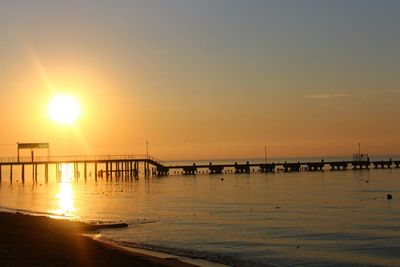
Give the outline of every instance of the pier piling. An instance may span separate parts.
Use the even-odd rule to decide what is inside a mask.
[[[34,164],[34,178],[35,184],[37,182],[38,170],[37,169],[38,165],[36,164]]]
[[[85,161],[84,166],[84,178],[86,182],[87,179],[87,164]]]
[[[25,181],[25,164],[22,164],[21,167],[21,175],[22,183],[26,182]]]
[[[45,167],[45,181],[47,184],[49,176],[48,169],[48,165],[46,162]]]
[[[97,181],[98,174],[97,171],[97,162],[94,163],[95,168],[94,175],[96,183]]]

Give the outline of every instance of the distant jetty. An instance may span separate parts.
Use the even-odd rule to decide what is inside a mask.
[[[44,174],[44,178],[47,183],[49,176],[49,169],[54,169],[57,180],[61,180],[64,170],[64,165],[74,166],[69,169],[73,171],[72,176],[76,179],[82,177],[86,179],[93,176],[96,182],[98,178],[104,178],[108,180],[117,179],[123,179],[127,180],[139,178],[139,174],[144,177],[157,176],[166,176],[170,174],[181,174],[185,175],[208,174],[239,173],[250,173],[255,172],[270,173],[279,171],[286,172],[313,171],[318,171],[331,170],[335,171],[352,169],[359,170],[373,168],[400,168],[400,160],[371,160],[368,158],[353,158],[353,160],[333,161],[322,161],[291,162],[251,163],[248,161],[244,163],[220,164],[215,164],[211,162],[208,164],[196,165],[196,163],[185,165],[168,165],[161,161],[149,155],[124,155],[118,156],[114,155],[107,156],[68,156],[60,157],[56,156],[38,157],[14,157],[0,158],[0,180],[3,179],[3,170],[8,170],[10,182],[15,178],[13,174],[19,169],[18,178],[25,182],[28,169],[31,173],[31,177],[34,182],[37,182],[39,171]],[[91,174],[93,169],[94,175]]]

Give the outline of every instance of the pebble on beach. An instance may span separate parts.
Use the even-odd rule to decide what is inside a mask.
[[[394,197],[390,194],[387,194],[387,199],[392,199]]]

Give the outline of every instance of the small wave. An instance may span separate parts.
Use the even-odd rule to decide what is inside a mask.
[[[61,215],[56,213],[51,212],[39,211],[23,209],[19,209],[6,207],[1,207],[0,205],[0,211],[11,213],[19,213],[27,215],[36,216],[46,216],[60,218],[71,219],[75,219],[79,218],[78,216],[62,214]]]
[[[130,227],[137,227],[143,225],[158,223],[160,221],[158,220],[144,220],[138,219],[136,220],[129,220],[125,221],[129,226]]]
[[[250,266],[276,266],[276,265],[257,262],[256,261],[241,259],[238,255],[230,254],[223,254],[215,252],[193,250],[163,246],[143,243],[123,241],[115,241],[107,238],[103,236],[99,237],[103,241],[111,243],[123,247],[141,249],[153,252],[157,252],[169,254],[181,257],[191,258],[192,259],[199,260],[231,266],[241,266],[245,267]]]

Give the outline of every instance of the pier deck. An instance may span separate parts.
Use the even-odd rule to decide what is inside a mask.
[[[339,170],[347,170],[348,168],[357,169],[369,169],[370,167],[379,168],[400,168],[400,161],[394,161],[390,158],[389,160],[369,161],[356,161],[352,160],[338,161],[323,161],[325,160],[309,162],[290,162],[254,163],[247,162],[243,164],[234,163],[232,164],[213,164],[213,163],[197,165],[194,162],[193,165],[175,165],[165,166],[163,167],[169,170],[175,170],[175,173],[191,174],[195,174],[200,172],[204,173],[218,174],[222,173],[228,169],[232,170],[236,173],[247,173],[256,171],[259,172],[268,172],[283,171],[287,172],[310,171]]]
[[[94,178],[103,177],[107,179],[118,178],[127,179],[138,178],[140,172],[144,177],[155,176],[164,176],[169,175],[172,171],[176,174],[194,175],[199,173],[220,174],[227,172],[241,173],[260,172],[268,172],[283,171],[287,172],[337,170],[378,168],[400,168],[400,160],[379,160],[375,161],[371,160],[326,161],[300,162],[291,162],[251,163],[248,161],[244,163],[220,164],[214,164],[211,162],[207,164],[168,165],[160,160],[148,155],[107,155],[103,156],[66,156],[28,157],[14,157],[0,158],[0,181],[3,177],[2,170],[8,169],[11,183],[13,179],[13,169],[20,168],[20,177],[24,183],[26,175],[25,173],[27,165],[32,171],[32,179],[37,182],[38,168],[44,168],[44,176],[47,182],[49,175],[49,167],[55,168],[56,178],[60,180],[63,170],[63,164],[73,164],[74,177],[80,177],[82,170],[85,180],[88,176],[89,165],[94,172]],[[93,176],[91,170],[89,176]]]

